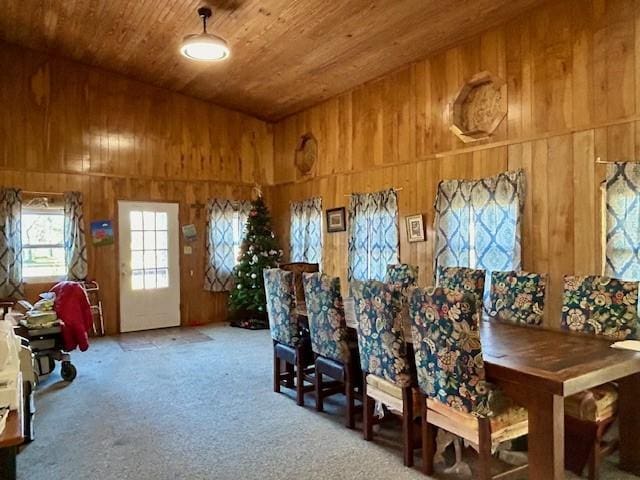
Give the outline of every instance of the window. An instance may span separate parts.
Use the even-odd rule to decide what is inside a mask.
[[[240,254],[241,244],[244,238],[246,229],[246,214],[242,214],[238,211],[234,211],[232,221],[232,232],[233,254],[234,260],[233,267],[237,264]]]
[[[39,281],[58,280],[66,275],[66,267],[64,243],[64,211],[62,207],[25,207],[22,210],[21,227],[23,252],[22,253],[22,274],[24,279],[30,281]]]
[[[524,175],[522,171],[504,173],[494,177],[478,180],[456,180],[444,181],[440,183],[436,200],[436,225],[435,270],[436,276],[440,267],[464,267],[482,269],[487,272],[485,287],[485,299],[488,295],[492,271],[521,270],[520,226],[522,205],[524,194]]]
[[[290,261],[293,262],[321,263],[322,257],[322,202],[321,198],[312,198],[301,202],[293,203],[290,206]]]
[[[130,211],[131,239],[131,290],[147,290],[165,288],[169,287],[168,244],[168,218],[166,212],[141,211]]]
[[[605,257],[604,274],[613,277],[624,280],[633,281],[640,281],[640,166],[634,163],[610,164],[604,191],[603,214],[605,218],[603,225],[605,233]]]
[[[386,190],[381,192],[366,194],[352,194],[349,206],[349,255],[348,276],[349,280],[375,280],[384,281],[388,264],[398,264],[399,254],[399,240],[397,194],[395,190]]]

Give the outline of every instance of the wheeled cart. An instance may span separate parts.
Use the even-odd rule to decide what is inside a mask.
[[[35,370],[38,376],[46,375],[52,372],[55,368],[55,361],[61,362],[61,368],[60,373],[63,380],[71,382],[76,378],[77,372],[75,366],[71,363],[70,354],[64,350],[62,336],[62,329],[60,325],[57,325],[45,328],[29,328],[21,326],[18,334],[29,340],[34,357]]]

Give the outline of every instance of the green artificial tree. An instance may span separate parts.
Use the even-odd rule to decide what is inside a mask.
[[[268,328],[269,326],[266,311],[266,299],[264,287],[263,269],[278,267],[283,253],[279,247],[271,226],[271,220],[268,210],[260,194],[256,200],[252,201],[252,207],[249,213],[245,232],[245,237],[242,242],[238,262],[233,272],[235,284],[229,298],[229,306],[231,325],[240,327],[253,329]]]

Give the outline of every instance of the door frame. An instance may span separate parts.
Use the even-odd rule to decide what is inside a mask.
[[[170,204],[178,204],[178,267],[180,282],[180,300],[179,305],[180,327],[184,326],[183,317],[183,309],[182,300],[183,296],[182,281],[182,257],[183,239],[180,231],[180,227],[182,218],[182,202],[176,199],[158,200],[136,199],[124,199],[120,198],[115,200],[115,211],[114,220],[115,236],[114,240],[115,254],[115,261],[117,262],[116,299],[115,303],[117,319],[117,334],[128,333],[130,332],[122,332],[121,301],[121,279],[120,242],[120,218],[119,205],[121,202],[130,203]]]

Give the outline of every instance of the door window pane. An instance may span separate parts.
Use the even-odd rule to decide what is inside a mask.
[[[143,228],[142,212],[138,211],[131,211],[130,214],[130,225],[131,230],[142,230]]]
[[[143,216],[144,230],[155,230],[155,212],[144,211]]]
[[[144,234],[144,250],[154,250],[156,247],[156,232],[152,231],[145,231]]]
[[[155,229],[158,230],[167,230],[168,228],[168,224],[167,213],[165,212],[156,212],[156,216],[155,220],[156,222]]]
[[[155,289],[156,287],[156,270],[154,269],[145,269],[144,272],[144,288],[148,290],[149,289]]]
[[[140,290],[144,289],[144,281],[143,270],[132,270],[131,275],[131,286],[132,290]]]
[[[166,231],[159,231],[157,232],[156,233],[156,248],[159,249],[168,249],[168,232]]]
[[[144,268],[147,269],[154,269],[156,266],[156,255],[154,250],[148,251],[144,250]]]
[[[157,257],[157,267],[160,268],[168,268],[168,254],[167,250],[158,250],[156,251]]]
[[[157,288],[166,288],[169,286],[168,269],[158,269],[157,272]]]
[[[143,267],[143,252],[141,251],[132,251],[131,254],[131,268],[134,269],[142,269]]]
[[[143,232],[139,231],[140,232],[132,231],[131,234],[131,250],[143,250]]]

